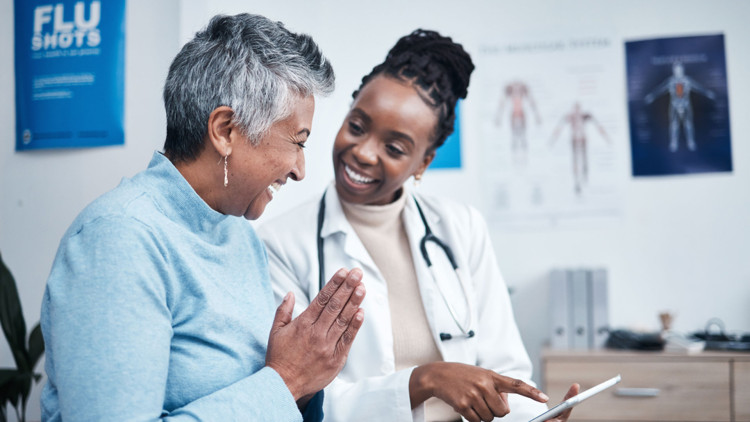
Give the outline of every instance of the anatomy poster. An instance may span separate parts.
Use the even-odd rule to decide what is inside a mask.
[[[634,176],[652,176],[676,174],[732,171],[732,159],[724,41],[723,35],[708,35],[633,41],[626,44],[628,102],[632,157],[632,172]]]
[[[16,126],[16,150],[74,147],[86,147],[123,144],[124,62],[125,0],[89,1],[58,0],[54,2],[43,0],[16,0],[14,4],[15,22]]]
[[[612,222],[619,218],[621,188],[628,164],[624,161],[627,144],[624,133],[625,110],[622,71],[617,65],[622,49],[621,43],[608,36],[563,36],[555,38],[501,41],[480,46],[472,92],[479,104],[476,111],[481,129],[483,178],[487,185],[486,207],[489,223],[500,228],[542,228],[586,224],[596,221]]]

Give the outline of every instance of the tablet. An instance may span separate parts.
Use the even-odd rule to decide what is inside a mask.
[[[578,395],[572,397],[553,407],[528,422],[542,422],[555,417],[590,397],[616,384],[621,381],[621,377],[618,373],[618,375],[591,388],[579,393]]]

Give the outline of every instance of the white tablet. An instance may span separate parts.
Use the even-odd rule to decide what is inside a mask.
[[[578,395],[572,397],[553,407],[528,422],[542,422],[548,420],[557,416],[581,402],[594,395],[616,384],[621,381],[621,377],[618,373],[618,375],[591,388],[579,393]]]

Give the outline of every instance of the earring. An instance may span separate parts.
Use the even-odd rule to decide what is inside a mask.
[[[227,165],[228,153],[224,158],[224,187],[227,187],[228,185],[228,169]]]
[[[413,180],[414,186],[415,188],[419,187],[420,183],[421,183],[421,179],[422,175],[420,174],[416,174],[418,175],[414,175],[414,182]]]

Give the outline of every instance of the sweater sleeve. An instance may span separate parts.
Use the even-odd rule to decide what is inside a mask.
[[[41,322],[46,345],[46,366],[48,381],[43,398],[43,420],[94,420],[163,421],[237,420],[301,421],[302,417],[291,394],[279,375],[270,368],[265,368],[168,412],[163,408],[168,375],[173,332],[169,301],[169,265],[163,249],[153,234],[139,222],[125,218],[99,218],[64,238],[54,262],[44,297]]]

